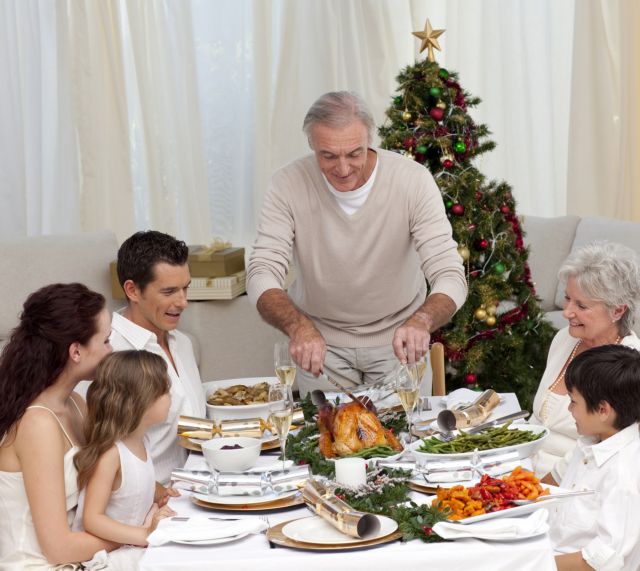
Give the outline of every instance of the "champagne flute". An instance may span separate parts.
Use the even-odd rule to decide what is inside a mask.
[[[412,422],[412,415],[415,409],[419,395],[420,383],[415,366],[402,365],[398,370],[396,374],[396,392],[403,407],[407,418],[408,430],[408,444],[411,444]]]
[[[274,349],[274,361],[275,371],[280,383],[287,387],[291,387],[294,382],[296,374],[296,365],[292,359],[289,350],[289,341],[276,342]]]
[[[268,395],[270,416],[269,421],[273,431],[274,429],[279,439],[282,456],[283,470],[285,467],[285,450],[287,437],[290,429],[293,413],[293,400],[290,388],[282,384],[270,385]]]

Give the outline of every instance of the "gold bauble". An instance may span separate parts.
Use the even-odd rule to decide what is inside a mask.
[[[464,262],[468,261],[470,257],[470,251],[466,246],[462,245],[460,246],[459,246],[457,250]]]
[[[412,117],[412,113],[410,111],[406,110],[402,113],[402,119],[406,122],[410,121]]]
[[[497,311],[497,306],[494,305],[490,305],[487,309],[487,314],[490,316],[495,316]]]
[[[480,321],[484,321],[487,317],[487,313],[485,309],[481,308],[479,308],[475,310],[474,315],[475,318]]]
[[[491,327],[495,325],[496,323],[496,318],[493,316],[488,316],[485,321],[487,325]]]
[[[446,103],[443,101],[441,100],[440,99],[436,105],[436,107],[443,109],[446,109]]]

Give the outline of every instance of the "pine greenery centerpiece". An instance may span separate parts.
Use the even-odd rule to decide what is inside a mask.
[[[522,228],[516,213],[516,202],[507,182],[488,181],[473,164],[474,157],[494,149],[487,126],[476,123],[467,111],[481,102],[462,88],[455,73],[440,67],[433,56],[433,48],[440,49],[436,38],[445,30],[433,30],[428,21],[424,31],[413,33],[423,40],[422,49],[429,48],[429,57],[403,69],[397,77],[398,91],[386,113],[388,120],[379,130],[383,148],[400,152],[428,168],[439,187],[458,248],[466,269],[469,293],[466,303],[456,314],[451,323],[434,334],[431,339],[444,343],[448,367],[447,382],[448,391],[463,386],[480,389],[492,388],[499,392],[516,392],[521,405],[530,410],[534,394],[545,367],[548,349],[555,330],[543,317],[527,262],[528,252],[524,245]]]

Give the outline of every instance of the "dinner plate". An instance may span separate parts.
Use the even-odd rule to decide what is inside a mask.
[[[203,508],[218,511],[247,512],[261,512],[279,510],[285,509],[291,507],[296,507],[304,503],[301,492],[293,496],[288,496],[281,499],[277,499],[266,503],[254,504],[249,505],[247,504],[238,505],[220,504],[201,500],[192,496],[191,501],[196,505]]]
[[[284,536],[296,542],[317,544],[324,545],[341,545],[356,544],[379,539],[391,534],[397,530],[398,524],[392,519],[385,516],[376,516],[380,523],[380,528],[377,533],[361,538],[352,537],[341,532],[323,518],[317,515],[291,521],[282,528],[282,532]]]
[[[313,542],[302,542],[291,539],[282,533],[283,528],[290,522],[284,522],[267,529],[267,539],[272,543],[280,546],[303,550],[314,551],[330,551],[353,550],[371,548],[398,540],[403,536],[398,530],[385,536],[376,539],[357,541],[359,542],[344,544],[324,544]]]
[[[245,537],[251,533],[249,532],[245,532],[237,535],[221,538],[201,540],[172,540],[170,542],[184,545],[197,546],[213,545],[227,543],[232,542]]]
[[[294,496],[294,495],[298,493],[298,489],[285,492],[281,494],[268,493],[261,496],[222,496],[214,494],[208,494],[194,493],[193,496],[197,499],[205,502],[226,505],[255,505],[264,504]]]
[[[202,439],[188,438],[180,436],[178,438],[178,444],[184,448],[193,451],[200,452],[202,451],[201,447]],[[279,439],[270,434],[265,438],[263,435],[261,450],[266,451],[273,450],[279,448]]]

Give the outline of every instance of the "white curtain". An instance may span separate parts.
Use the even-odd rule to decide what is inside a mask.
[[[368,100],[379,125],[396,88],[395,77],[401,68],[416,61],[419,43],[410,32],[422,29],[427,15],[435,28],[447,28],[436,56],[442,66],[459,71],[461,85],[484,101],[471,113],[489,126],[499,147],[478,164],[485,175],[510,182],[522,213],[559,216],[567,211],[566,188],[584,187],[584,179],[601,182],[618,173],[621,178],[613,184],[629,190],[619,203],[628,211],[639,206],[629,189],[638,181],[637,141],[638,137],[637,82],[620,89],[616,112],[626,138],[617,140],[619,152],[608,172],[594,156],[579,149],[604,131],[579,132],[576,117],[589,126],[598,116],[593,106],[581,113],[585,85],[593,89],[602,79],[601,71],[580,63],[578,54],[588,44],[584,12],[617,13],[613,2],[606,0],[478,0],[150,0],[143,2],[132,0],[0,0],[0,57],[7,80],[0,83],[0,199],[0,235],[5,237],[112,228],[121,240],[137,229],[152,227],[175,234],[191,243],[206,242],[216,235],[249,247],[271,171],[309,151],[300,127],[307,108],[325,90],[356,89]],[[619,41],[627,44],[600,52],[620,78],[631,77],[639,56],[630,18],[633,0],[622,0]],[[591,214],[606,213],[601,199],[584,207]],[[608,47],[615,44],[617,29],[607,28]],[[635,143],[635,156],[627,151]]]
[[[577,3],[575,17],[575,39],[572,88],[574,96],[572,101],[567,211],[572,214],[583,215],[599,214],[603,216],[640,221],[640,35],[640,4],[635,0],[590,0]]]

